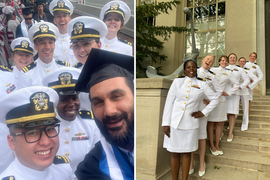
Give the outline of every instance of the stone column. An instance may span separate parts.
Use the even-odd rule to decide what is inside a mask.
[[[163,140],[164,136],[163,127],[161,127],[162,118],[164,106],[167,94],[172,81],[167,79],[159,78],[148,79],[136,79],[136,169],[136,179],[144,180],[166,179],[171,172],[170,163],[170,153],[163,148]]]

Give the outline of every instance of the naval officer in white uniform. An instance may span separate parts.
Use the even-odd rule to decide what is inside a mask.
[[[72,176],[72,172],[69,163],[68,165],[69,159],[63,156],[55,156],[59,147],[59,140],[58,136],[59,130],[59,121],[55,117],[54,109],[58,102],[58,96],[56,92],[49,87],[35,86],[33,87],[29,87],[18,90],[4,97],[0,101],[0,106],[1,110],[0,119],[1,123],[5,123],[9,129],[9,133],[7,137],[8,144],[11,150],[15,152],[16,156],[14,160],[0,176],[0,179],[32,180],[45,180],[52,179],[71,180]],[[62,162],[63,164],[55,165]]]
[[[118,38],[117,35],[118,33],[130,19],[131,11],[130,9],[125,2],[121,1],[110,1],[103,7],[100,13],[100,19],[103,20],[108,28],[108,32],[106,36],[103,38],[101,38],[101,49],[132,56],[132,43],[126,41]]]
[[[67,26],[71,19],[71,14],[72,16],[74,8],[73,6],[69,0],[53,0],[50,4],[49,8],[50,12],[53,16],[53,21],[54,23],[57,27],[60,33],[58,38],[56,42],[55,43],[56,47],[57,47],[54,52],[54,57],[55,59],[70,63],[70,66],[76,65],[77,61],[71,48],[70,37],[68,33],[67,32]]]
[[[71,160],[70,164],[73,171],[73,175],[74,179],[77,179],[74,173],[77,168],[78,164],[82,161],[87,153],[94,148],[96,143],[100,140],[100,133],[98,128],[94,120],[93,113],[89,111],[81,110],[80,112],[80,100],[78,96],[79,92],[73,90],[76,83],[80,74],[79,70],[69,67],[71,68],[61,68],[54,71],[44,77],[43,81],[43,85],[50,87],[57,91],[59,98],[59,102],[56,109],[57,115],[57,119],[61,120],[60,125],[60,132],[59,136],[60,146],[57,154],[66,156]]]
[[[53,54],[55,49],[55,42],[57,39],[59,35],[59,31],[57,27],[51,23],[47,22],[38,22],[40,23],[36,23],[29,31],[28,34],[30,41],[35,44],[34,45],[35,48],[38,52],[38,59],[22,69],[22,76],[21,80],[25,86],[38,85],[42,85],[42,79],[46,74],[55,69],[62,67],[69,66],[69,63],[57,60],[53,58]]]
[[[202,61],[202,65],[197,71],[197,76],[202,79],[204,79],[209,86],[213,91],[217,93],[218,97],[222,94],[223,91],[213,72],[209,70],[212,66],[214,62],[214,57],[211,55],[207,55]],[[208,117],[204,117],[200,118],[199,139],[199,153],[200,161],[199,176],[203,176],[205,172],[205,164],[204,160],[205,154],[206,145],[207,131],[207,123]],[[204,100],[200,102],[199,109],[201,110],[205,108],[205,106],[204,102],[207,98],[208,97],[204,96]],[[190,169],[191,169],[190,173],[192,174],[193,173],[192,169],[194,169],[194,160],[193,162],[194,153],[192,153],[191,160],[191,165]]]
[[[226,55],[222,55],[219,59],[219,64],[220,66],[216,68],[211,68],[211,71],[214,73],[217,80],[220,84],[220,85],[223,90],[223,94],[219,98],[219,103],[215,109],[209,114],[208,119],[207,129],[208,137],[210,145],[210,152],[214,155],[223,155],[223,151],[221,150],[219,146],[220,138],[222,135],[223,124],[227,119],[227,112],[226,97],[224,96],[230,96],[236,93],[239,88],[239,83],[230,70],[226,69],[226,68],[228,64],[228,58]],[[216,124],[215,133],[215,146],[214,143],[214,124]],[[230,84],[226,83],[229,82]]]
[[[257,54],[256,52],[252,52],[251,54],[250,52],[249,59],[250,61],[246,63],[246,66],[245,64],[244,68],[248,68],[253,74],[257,75],[259,82],[262,81],[263,77],[263,74],[260,67],[255,63],[255,61],[257,58]],[[249,111],[250,113],[251,102],[253,99],[253,90],[249,89]]]
[[[239,113],[239,107],[240,95],[239,97],[240,92],[239,91],[245,89],[249,83],[250,81],[249,77],[248,77],[243,68],[236,66],[235,63],[237,62],[237,58],[236,54],[232,53],[228,56],[229,60],[229,64],[226,68],[232,71],[233,74],[240,83],[240,77],[241,77],[243,81],[240,85],[238,90],[234,95],[226,97],[227,106],[227,110],[229,121],[229,134],[227,140],[227,142],[231,142],[233,139],[233,131],[236,119],[236,115],[240,114]]]
[[[241,131],[247,131],[248,129],[249,115],[249,111],[248,106],[249,108],[250,93],[257,85],[260,81],[248,68],[244,68],[245,65],[246,64],[246,60],[244,57],[240,57],[238,61],[238,63],[240,66],[241,67],[245,69],[244,70],[246,74],[247,74],[249,78],[251,83],[248,84],[247,88],[240,91],[240,97],[242,105],[243,113],[243,119],[241,127]],[[240,79],[240,83],[243,83],[243,79],[241,77]]]
[[[164,126],[164,130],[165,134],[164,139],[164,146],[171,154],[171,159],[172,171],[173,179],[178,179],[178,175],[180,164],[180,153],[183,153],[182,168],[182,179],[187,179],[189,170],[191,157],[191,153],[198,149],[199,122],[201,117],[206,116],[215,108],[219,101],[218,98],[219,95],[212,90],[205,81],[196,78],[197,74],[197,65],[193,60],[189,60],[184,63],[184,68],[186,77],[179,78],[175,78],[169,90],[167,97],[163,114],[162,126]],[[199,107],[199,103],[203,100],[205,94],[211,101],[205,108],[200,111]],[[205,174],[205,169],[204,172],[199,173],[201,177],[201,173]]]

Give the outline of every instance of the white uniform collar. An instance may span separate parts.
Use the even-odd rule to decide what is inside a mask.
[[[39,66],[45,69],[53,67],[54,63],[55,63],[55,59],[53,58],[51,62],[47,64],[46,64],[43,62],[38,58],[36,61]]]
[[[64,39],[65,38],[66,39],[67,37],[69,41],[70,35],[69,37],[68,33],[62,34],[60,33],[58,38]]]
[[[76,117],[73,121],[68,121],[59,116],[58,112],[57,111],[56,109],[55,111],[57,115],[56,116],[57,120],[58,118],[61,122],[59,123],[63,126],[69,126],[76,120],[78,115]]]
[[[101,40],[106,44],[112,44],[116,42],[117,42],[118,38],[116,37],[110,40],[109,40],[105,37]]]
[[[17,156],[13,162],[14,168],[14,170],[22,177],[23,177],[28,180],[36,180],[37,178],[41,180],[45,180],[49,171],[47,167],[45,170],[41,171],[31,169],[21,164],[17,158]]]

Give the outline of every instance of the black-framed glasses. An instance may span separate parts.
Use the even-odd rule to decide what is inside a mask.
[[[43,130],[47,136],[47,137],[52,138],[58,136],[60,130],[59,128],[60,124],[57,124],[53,125],[47,126],[43,128],[39,128],[33,129],[18,133],[11,133],[12,136],[18,136],[23,134],[27,143],[33,143],[39,141],[41,138]]]

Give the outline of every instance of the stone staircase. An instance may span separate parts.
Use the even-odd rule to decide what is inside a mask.
[[[195,173],[189,176],[189,180],[195,180],[199,179],[208,180],[270,180],[270,96],[259,96],[255,94],[251,107],[249,127],[248,131],[242,132],[240,130],[241,125],[242,121],[242,111],[241,107],[236,122],[234,130],[234,138],[232,142],[228,143],[226,140],[228,135],[228,130],[225,128],[228,126],[228,122],[225,123],[224,134],[225,134],[220,143],[220,147],[223,151],[225,155],[219,156],[215,156],[210,153],[208,144],[207,143],[205,160],[206,162],[206,173],[203,177],[199,177],[198,174],[199,163],[198,161],[199,157],[197,151],[195,154]]]

